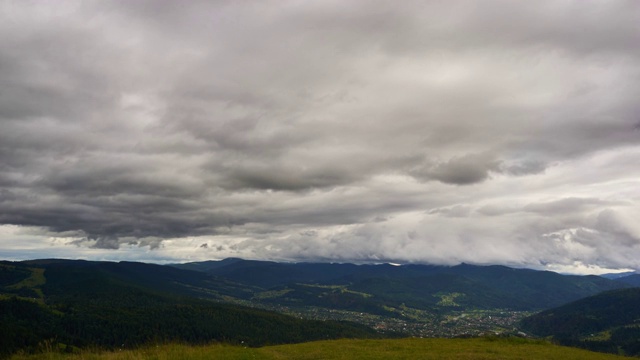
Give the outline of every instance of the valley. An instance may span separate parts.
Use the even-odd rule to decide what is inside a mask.
[[[534,313],[529,311],[499,310],[501,309],[488,310],[450,311],[444,314],[435,314],[428,311],[403,307],[396,309],[388,309],[393,313],[389,315],[381,315],[352,311],[332,309],[320,307],[300,307],[268,305],[256,302],[236,300],[232,302],[242,305],[273,311],[304,319],[346,321],[358,323],[368,326],[379,332],[403,333],[415,337],[459,337],[493,335],[517,335],[518,321]]]
[[[235,259],[197,263],[163,265],[128,262],[105,262],[53,259],[42,259],[19,262],[0,262],[0,341],[4,356],[20,351],[42,351],[43,344],[52,344],[65,351],[75,352],[88,347],[110,350],[123,346],[137,347],[152,343],[180,342],[195,345],[216,342],[260,346],[345,338],[455,338],[551,336],[554,331],[528,325],[538,312],[609,291],[622,291],[632,285],[621,281],[592,276],[574,276],[500,266],[477,266],[465,264],[453,266],[418,265],[281,263]]]

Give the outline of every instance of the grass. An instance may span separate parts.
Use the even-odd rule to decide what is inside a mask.
[[[441,300],[437,303],[437,305],[442,306],[453,306],[458,307],[461,306],[454,301],[458,297],[464,297],[465,295],[466,294],[458,293],[447,293],[443,294],[439,293],[433,296],[440,297]]]
[[[38,268],[29,268],[31,275],[27,278],[15,284],[6,287],[7,289],[16,290],[23,288],[29,288],[33,290],[38,296],[38,301],[44,302],[44,295],[40,287],[46,283],[46,279],[44,275],[44,269]]]
[[[596,353],[578,349],[557,346],[544,342],[516,338],[510,339],[475,338],[473,339],[409,339],[387,340],[344,340],[324,341],[290,345],[269,346],[260,348],[249,348],[219,344],[204,346],[193,346],[173,344],[147,347],[139,349],[108,352],[85,351],[78,354],[64,354],[53,352],[34,355],[14,355],[11,360],[136,360],[145,359],[164,360],[183,359],[187,360],[216,359],[234,360],[238,359],[297,359],[304,360],[327,359],[441,359],[471,360],[496,359],[504,360],[529,359],[598,360],[612,360],[625,358],[615,355]]]
[[[347,286],[343,285],[330,285],[308,284],[304,284],[300,283],[297,285],[305,286],[303,287],[318,288],[322,289],[339,290],[341,294],[342,293],[348,293],[356,295],[358,295],[364,298],[369,298],[374,296],[372,295],[367,293],[354,291],[348,289]]]
[[[254,299],[268,299],[281,297],[290,292],[294,290],[290,289],[282,289],[284,290],[279,290],[265,291],[258,293],[253,296]]]
[[[13,285],[7,286],[7,288],[12,289],[17,289],[26,287],[31,288],[37,287],[45,284],[46,280],[44,274],[44,269],[38,268],[30,268],[31,272],[31,276]]]

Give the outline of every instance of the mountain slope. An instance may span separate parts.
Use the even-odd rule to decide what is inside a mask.
[[[640,355],[640,292],[640,288],[632,288],[606,292],[570,303],[563,306],[545,311],[522,320],[520,325],[525,330],[539,336],[549,336],[566,345],[578,346],[601,351],[617,352],[621,351],[629,355]]]
[[[615,280],[628,285],[636,287],[640,287],[640,274],[633,274],[628,276],[620,277]]]
[[[303,320],[275,313],[227,304],[221,304],[184,296],[184,292],[170,293],[160,289],[182,289],[182,285],[170,283],[193,275],[195,273],[156,265],[142,264],[47,260],[22,263],[0,263],[0,270],[5,273],[0,291],[0,357],[19,349],[32,348],[46,340],[72,347],[101,347],[108,348],[137,346],[152,342],[178,341],[196,344],[217,341],[237,343],[243,342],[249,346],[307,341],[330,338],[359,337],[379,337],[374,331],[363,326],[354,324]],[[150,281],[155,273],[157,278]]]
[[[628,271],[630,272],[614,273],[600,274],[599,276],[609,279],[613,280],[617,279],[631,275],[635,275],[637,273],[634,271]]]
[[[0,262],[0,299],[8,300],[12,295],[19,301],[31,301],[43,314],[42,322],[55,324],[35,337],[41,339],[55,329],[58,341],[75,346],[87,345],[112,346],[124,343],[141,343],[153,337],[160,341],[174,338],[195,341],[212,338],[241,339],[249,332],[253,341],[274,343],[284,338],[296,340],[319,336],[315,329],[324,328],[329,337],[342,333],[354,336],[372,336],[370,330],[359,328],[345,329],[343,324],[325,323],[304,329],[308,325],[290,323],[290,317],[272,320],[276,327],[295,329],[294,333],[274,330],[266,322],[255,317],[274,317],[273,313],[254,313],[248,309],[218,304],[224,301],[276,310],[305,318],[355,321],[388,332],[409,332],[416,336],[452,336],[491,333],[510,333],[514,323],[527,312],[552,307],[606,290],[629,286],[619,282],[591,276],[566,276],[550,272],[516,269],[500,266],[477,266],[465,264],[454,266],[412,265],[396,266],[388,264],[377,265],[289,263],[232,259],[169,266],[128,262],[102,262],[46,259],[14,263]],[[23,315],[5,320],[12,324],[29,324],[29,318]],[[252,327],[252,323],[264,325],[268,332]],[[242,319],[239,329],[225,325],[240,323],[235,319]],[[101,334],[102,329],[109,329],[109,336]],[[154,326],[139,327],[145,321]],[[217,305],[201,299],[216,300]]]
[[[629,285],[594,276],[566,276],[551,272],[509,268],[504,266],[477,266],[465,264],[454,266],[412,265],[394,266],[387,264],[371,265],[295,263],[281,263],[233,259],[229,261],[181,264],[176,266],[204,272],[235,282],[243,283],[268,290],[275,290],[281,293],[280,299],[271,298],[270,302],[293,300],[298,302],[312,297],[297,292],[307,289],[294,284],[308,284],[331,285],[340,290],[332,293],[332,297],[354,297],[348,291],[368,294],[361,299],[369,309],[373,303],[383,306],[398,306],[402,303],[422,309],[437,309],[443,306],[442,296],[456,296],[455,306],[461,309],[494,309],[498,308],[533,311],[556,306],[604,291],[625,287]],[[322,304],[320,293],[313,298],[315,304]],[[359,311],[362,306],[352,306],[353,310]],[[344,303],[354,303],[352,298]]]
[[[56,279],[63,279],[70,276],[84,276],[100,274],[111,278],[163,292],[180,295],[214,299],[224,299],[225,297],[250,298],[256,289],[246,284],[238,284],[228,280],[198,271],[183,270],[168,266],[133,262],[106,262],[75,260],[44,259],[23,262],[24,264],[44,268],[51,273],[60,274]],[[71,283],[62,281],[61,286]]]

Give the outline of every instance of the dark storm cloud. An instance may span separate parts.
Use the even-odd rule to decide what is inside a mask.
[[[414,173],[417,177],[422,178],[427,180],[431,179],[440,181],[447,184],[464,185],[472,184],[484,181],[490,176],[490,171],[498,171],[498,162],[484,155],[474,155],[472,154],[459,157],[455,157],[445,162],[439,163],[428,168]]]
[[[42,236],[69,238],[68,243],[100,249],[147,246],[160,251],[163,245],[238,255],[307,259],[336,257],[456,262],[463,238],[483,260],[535,263],[539,257],[562,264],[571,248],[551,239],[570,239],[585,246],[592,237],[603,240],[595,252],[632,247],[639,231],[630,220],[637,205],[635,153],[639,144],[637,95],[640,91],[640,12],[635,1],[544,1],[524,3],[497,0],[482,4],[474,1],[339,2],[175,2],[169,1],[20,3],[0,3],[0,224],[42,229]],[[601,260],[619,266],[627,257],[610,255]],[[520,254],[534,238],[547,245]],[[489,215],[496,226],[484,226]],[[490,239],[511,238],[513,243]]]
[[[533,160],[529,161],[525,161],[509,164],[501,164],[500,168],[501,172],[511,175],[518,176],[522,176],[534,174],[538,174],[542,172],[546,169],[547,166],[548,165],[540,161]]]
[[[351,182],[352,179],[348,178],[348,174],[337,172],[331,175],[332,169],[327,169],[323,172],[321,168],[312,172],[307,172],[303,170],[274,167],[258,169],[252,169],[250,170],[240,169],[231,173],[230,178],[233,187],[257,189],[288,190],[303,190],[331,186],[331,187]]]

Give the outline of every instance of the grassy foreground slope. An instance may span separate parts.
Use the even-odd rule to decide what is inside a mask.
[[[312,342],[292,345],[269,346],[260,348],[248,348],[226,345],[195,346],[175,345],[166,345],[135,350],[95,353],[85,352],[81,354],[67,355],[56,353],[48,353],[29,356],[14,355],[11,360],[32,360],[36,359],[63,360],[132,360],[151,359],[162,360],[185,359],[297,359],[305,360],[318,359],[453,359],[461,360],[470,359],[499,359],[503,360],[520,359],[605,360],[624,359],[624,357],[553,345],[545,342],[514,338],[508,339],[475,338],[471,339],[405,339],[383,340],[339,340]]]

